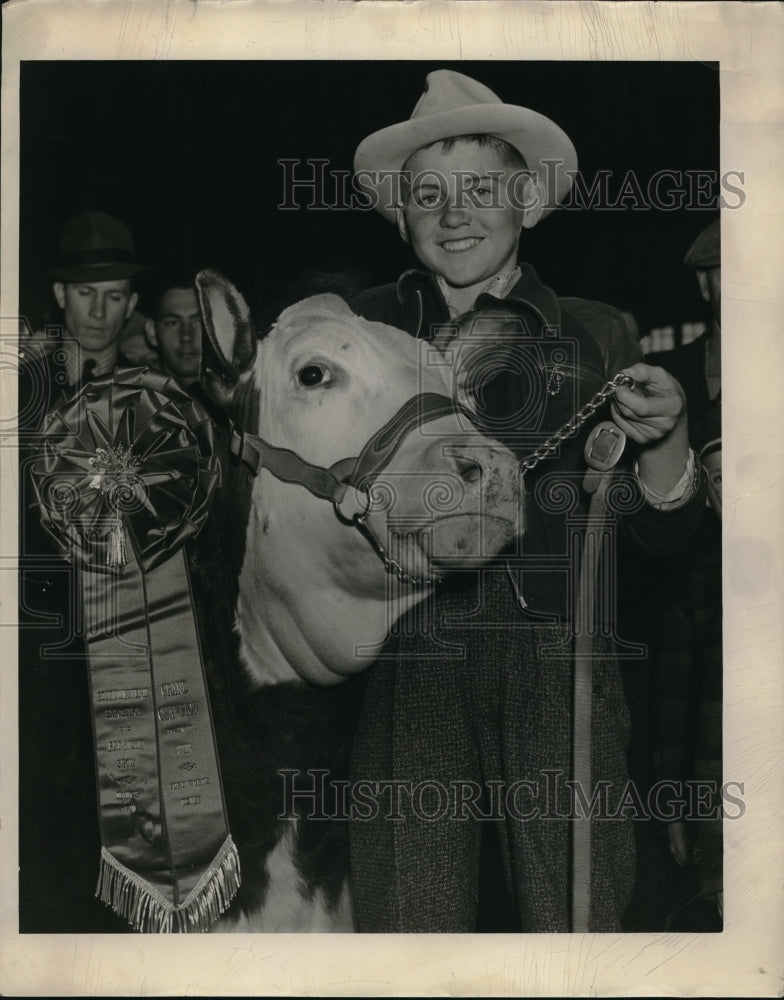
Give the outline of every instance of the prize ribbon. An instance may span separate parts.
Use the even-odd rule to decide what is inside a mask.
[[[97,895],[139,931],[207,931],[230,903],[239,885],[239,860],[228,827],[184,544],[198,533],[207,518],[220,470],[213,452],[213,426],[205,410],[170,378],[143,368],[125,369],[94,379],[46,417],[41,449],[33,468],[33,484],[44,527],[78,569],[83,599],[93,718],[102,847]]]

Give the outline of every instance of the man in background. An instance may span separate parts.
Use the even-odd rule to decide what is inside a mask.
[[[20,342],[19,401],[20,514],[19,559],[19,772],[20,931],[45,932],[67,925],[74,933],[95,929],[124,930],[127,926],[93,896],[100,845],[95,799],[92,729],[84,634],[75,568],[61,556],[41,525],[29,469],[40,448],[40,433],[45,416],[61,402],[74,396],[84,383],[132,363],[119,348],[120,335],[134,311],[138,297],[132,282],[146,267],[137,260],[132,234],[122,220],[92,210],[73,217],[61,231],[59,259],[49,271],[54,297],[63,314],[61,336],[46,339],[47,351],[32,337]]]
[[[160,370],[174,378],[184,387],[199,379],[202,353],[202,321],[192,277],[180,277],[164,276],[159,283],[151,318],[145,321],[145,331],[148,341],[156,349]]]
[[[685,255],[684,265],[694,271],[701,296],[710,308],[711,320],[707,331],[688,344],[670,351],[649,354],[645,360],[650,364],[663,367],[678,380],[685,392],[688,404],[690,428],[693,434],[698,433],[701,420],[719,399],[721,384],[721,273],[720,220],[716,219],[700,232]]]
[[[710,506],[666,587],[667,598],[660,623],[654,707],[655,744],[653,765],[657,778],[684,782],[703,782],[712,793],[700,809],[689,808],[666,824],[667,848],[682,873],[681,884],[665,928],[672,931],[720,931],[723,913],[721,786],[722,782],[722,634],[721,439],[721,271],[720,220],[716,220],[700,232],[684,257],[685,266],[695,271],[700,293],[713,314],[707,332],[682,348],[649,356],[648,360],[673,373],[686,392],[690,418],[690,441],[708,475]]]
[[[21,355],[23,380],[20,386],[20,404],[26,403],[25,391],[36,391],[40,386],[27,385],[25,375],[39,383],[44,380],[52,390],[60,390],[76,385],[86,377],[106,374],[116,366],[129,361],[120,350],[120,335],[134,312],[138,298],[132,281],[147,267],[136,259],[133,237],[125,223],[113,216],[93,211],[77,214],[65,225],[60,238],[60,258],[49,271],[55,300],[62,313],[63,336],[53,343],[59,350],[50,353],[44,367],[24,369],[32,345],[23,345]],[[56,402],[56,392],[50,401]]]

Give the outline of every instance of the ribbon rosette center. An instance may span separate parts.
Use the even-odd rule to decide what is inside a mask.
[[[133,452],[130,447],[118,445],[107,448],[98,448],[95,456],[89,459],[89,465],[97,472],[90,483],[90,488],[98,490],[102,493],[109,494],[116,488],[135,489],[140,481],[137,474],[142,462]]]
[[[127,556],[121,510],[123,502],[128,503],[137,493],[137,488],[143,484],[138,474],[142,461],[133,453],[132,448],[121,445],[97,448],[95,456],[89,458],[89,465],[96,472],[88,487],[97,490],[105,496],[114,513],[114,523],[110,533],[106,561],[108,566],[124,566],[127,562]]]

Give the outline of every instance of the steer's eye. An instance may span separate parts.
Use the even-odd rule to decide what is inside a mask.
[[[326,384],[331,380],[331,373],[328,367],[322,364],[308,364],[299,370],[297,377],[301,385],[308,387],[313,387]]]

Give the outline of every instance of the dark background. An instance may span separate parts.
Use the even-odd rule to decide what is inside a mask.
[[[632,170],[643,188],[657,171],[718,171],[719,161],[719,78],[717,65],[696,63],[490,62],[81,62],[25,62],[21,71],[20,255],[22,308],[34,328],[57,319],[45,268],[57,257],[58,232],[74,213],[91,209],[117,214],[132,226],[140,257],[157,269],[175,264],[192,269],[212,265],[230,276],[246,295],[263,326],[284,305],[315,290],[333,274],[355,285],[390,281],[413,262],[394,228],[374,211],[279,211],[284,196],[281,158],[329,160],[332,170],[350,171],[356,145],[371,132],[408,117],[421,94],[426,73],[443,66],[458,69],[490,86],[504,101],[529,106],[555,120],[575,142],[582,174],[589,186],[597,171],[611,171],[611,193]],[[559,210],[523,236],[521,253],[560,294],[597,298],[633,312],[642,334],[654,326],[677,325],[705,317],[694,278],[681,264],[687,247],[715,215],[718,201],[702,209],[692,206],[673,210]],[[662,930],[674,877],[662,847],[647,826],[638,826],[638,887],[627,930]],[[647,675],[636,660],[624,675],[635,727],[630,762],[637,782],[647,766]]]
[[[76,212],[94,208],[119,215],[131,225],[141,258],[153,265],[217,266],[240,286],[262,322],[272,318],[281,306],[311,291],[325,269],[363,285],[392,280],[412,261],[393,227],[373,211],[279,211],[284,194],[281,158],[325,158],[333,170],[351,171],[354,148],[368,133],[408,117],[422,91],[426,72],[443,67],[458,69],[488,84],[504,101],[529,106],[553,118],[573,140],[588,184],[599,169],[613,171],[610,189],[617,194],[626,171],[633,170],[644,188],[651,175],[661,170],[719,170],[719,80],[717,64],[688,63],[488,62],[148,62],[62,62],[23,63],[21,81],[21,300],[34,325],[44,319],[51,303],[44,269],[57,255],[58,230]],[[686,207],[675,210],[559,210],[522,238],[521,253],[559,293],[600,299],[634,312],[642,333],[654,326],[702,318],[703,313],[693,276],[683,269],[682,258],[693,238],[714,217],[714,210]]]

